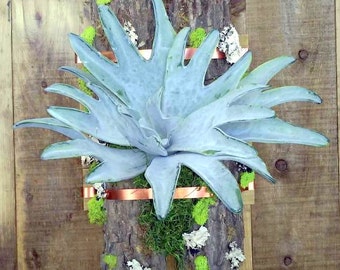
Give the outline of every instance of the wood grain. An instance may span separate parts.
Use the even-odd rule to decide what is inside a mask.
[[[243,215],[244,231],[244,235],[243,252],[246,258],[244,262],[241,265],[240,269],[243,270],[252,270],[253,268],[253,264],[252,237],[252,220],[251,216],[252,212],[252,205],[250,204],[245,204],[243,210]]]
[[[277,185],[271,185],[263,181],[257,181],[256,202],[253,208],[253,251],[254,269],[316,269],[340,269],[340,234],[339,199],[337,106],[335,37],[335,1],[312,1],[308,0],[290,1],[261,1],[247,1],[247,26],[251,50],[254,52],[254,67],[266,60],[283,54],[296,56],[298,59],[296,63],[283,72],[272,81],[272,85],[299,85],[316,91],[323,99],[323,105],[295,103],[278,107],[279,115],[286,120],[324,133],[330,140],[330,146],[323,148],[316,148],[292,145],[268,146],[258,145],[261,155],[268,165],[269,169],[278,180]],[[287,170],[280,172],[275,169],[275,162],[279,159],[285,159],[288,165]]]
[[[136,258],[144,265],[150,266],[157,269],[171,269],[173,265],[172,261],[168,258],[167,262],[162,256],[155,254],[150,255],[145,253],[141,247],[142,243],[138,236],[138,225],[136,221],[136,216],[139,212],[140,202],[116,202],[108,201],[107,206],[109,219],[105,227],[106,251],[118,255],[119,267],[124,259]],[[215,0],[211,1],[205,0],[192,1],[180,0],[174,1],[165,1],[166,8],[171,22],[176,30],[189,26],[193,28],[199,27],[203,27],[208,31],[215,29],[222,29],[226,24],[230,23],[229,0]],[[227,269],[230,265],[229,261],[224,259],[225,252],[228,250],[228,243],[235,240],[241,247],[243,240],[243,227],[242,216],[234,215],[227,211],[223,205],[219,204],[218,206],[210,209],[210,218],[207,226],[211,234],[210,240],[210,245],[207,245],[204,251],[208,257],[211,270]],[[121,22],[130,21],[135,28],[139,37],[139,41],[145,41],[145,45],[142,49],[151,47],[154,31],[154,25],[151,6],[151,1],[147,0],[115,0],[110,5]],[[223,73],[226,69],[227,65],[225,60],[215,61],[210,66],[206,77],[207,81],[212,80]],[[188,260],[188,269],[193,269],[192,260]],[[107,45],[97,44],[99,48],[107,49]],[[244,10],[244,8],[238,11],[240,15]],[[129,243],[123,240],[129,238]],[[238,24],[242,24],[241,18]],[[244,35],[245,32],[239,32]],[[236,10],[234,15],[237,16]]]
[[[52,143],[66,139],[60,135],[49,131],[38,129],[15,130],[15,146],[16,186],[18,261],[17,269],[86,269],[91,270],[99,268],[103,244],[102,228],[89,224],[85,213],[82,209],[82,200],[80,196],[80,189],[82,185],[82,175],[80,161],[76,159],[57,161],[41,161],[39,157],[43,148]],[[57,82],[74,83],[75,79],[69,75],[56,71],[60,65],[73,65],[74,55],[68,43],[67,36],[69,32],[79,33],[86,25],[87,1],[50,0],[42,1],[25,1],[13,1],[13,50],[15,54],[13,62],[14,121],[30,118],[46,116],[46,107],[50,105],[72,106],[76,104],[60,96],[44,93],[43,89],[48,85]]]
[[[335,15],[336,15],[336,54],[337,78],[337,106],[339,109],[340,105],[340,4],[337,0],[335,3],[336,11]],[[338,135],[338,142],[340,141],[340,128],[339,124],[340,114],[340,110],[338,110],[338,131],[337,129]],[[340,144],[338,143],[338,157],[340,157]],[[339,195],[340,193],[340,178],[339,180]],[[340,163],[340,160],[338,160],[338,167]],[[340,195],[339,197],[339,205],[340,203]],[[340,213],[340,208],[339,211]]]
[[[0,147],[1,151],[0,160],[0,196],[1,200],[0,207],[0,265],[2,269],[15,269],[16,261],[16,240],[15,217],[15,190],[14,167],[14,156],[13,133],[12,127],[13,121],[13,109],[12,86],[12,65],[11,61],[12,57],[11,46],[11,6],[6,4],[9,1],[1,0],[0,5],[0,71],[1,90],[0,107]]]

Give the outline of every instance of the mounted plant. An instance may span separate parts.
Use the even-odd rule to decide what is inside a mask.
[[[287,123],[277,117],[272,107],[286,102],[299,101],[321,103],[320,97],[307,89],[295,86],[272,88],[267,84],[275,74],[296,60],[292,57],[283,56],[270,60],[247,74],[252,58],[251,52],[245,55],[224,74],[208,85],[204,85],[205,74],[213,52],[219,40],[219,31],[211,31],[188,64],[184,65],[184,51],[190,29],[186,27],[176,34],[170,23],[161,0],[152,0],[155,14],[156,27],[151,59],[144,59],[130,40],[116,17],[106,5],[99,6],[99,13],[104,31],[119,63],[111,62],[76,34],[69,34],[71,45],[88,72],[71,67],[61,67],[60,70],[69,72],[86,82],[86,86],[92,90],[96,97],[91,97],[75,87],[64,84],[54,84],[45,89],[48,92],[60,94],[71,98],[82,104],[86,110],[53,106],[46,110],[52,117],[26,120],[17,123],[14,127],[32,127],[47,128],[66,135],[70,140],[53,144],[45,149],[42,154],[42,159],[56,159],[90,155],[100,160],[100,164],[85,178],[88,183],[103,182],[114,182],[131,179],[143,173],[152,188],[156,213],[159,218],[164,218],[168,213],[179,174],[182,166],[186,166],[199,175],[224,204],[227,208],[236,213],[242,210],[241,193],[237,182],[232,173],[223,165],[222,161],[231,160],[244,164],[271,182],[275,182],[257,152],[249,143],[255,142],[270,143],[290,143],[317,146],[324,146],[328,144],[328,139],[316,132]],[[118,147],[110,147],[96,143],[88,137],[93,137]]]

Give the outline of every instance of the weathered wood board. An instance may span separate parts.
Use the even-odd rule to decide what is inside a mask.
[[[43,148],[54,142],[66,139],[62,136],[52,132],[40,129],[15,130],[16,199],[17,215],[17,269],[86,269],[91,270],[99,268],[101,254],[103,250],[102,229],[88,223],[86,214],[82,209],[82,200],[80,194],[82,179],[81,165],[79,159],[55,161],[40,161],[40,155]],[[69,32],[79,33],[86,25],[86,19],[87,1],[49,0],[45,1],[12,1],[13,20],[12,25],[13,41],[12,46],[15,53],[13,60],[13,75],[14,121],[30,118],[47,116],[46,107],[51,105],[72,106],[71,101],[59,96],[45,93],[42,89],[51,84],[57,82],[76,83],[75,79],[69,75],[56,71],[60,65],[73,65],[74,55],[67,38]]]
[[[290,1],[247,1],[247,26],[251,50],[255,53],[253,67],[266,60],[283,54],[297,56],[297,62],[275,78],[272,85],[299,85],[316,91],[323,99],[323,105],[297,104],[279,106],[279,115],[289,121],[324,133],[330,140],[330,145],[325,148],[316,148],[290,145],[272,146],[258,145],[261,155],[278,181],[277,185],[271,185],[263,181],[257,181],[256,192],[256,200],[253,210],[253,251],[254,269],[262,270],[267,269],[340,269],[340,231],[338,157],[336,70],[335,39],[335,5],[335,1],[312,1],[308,0]],[[287,168],[284,162],[276,165],[281,171],[274,168],[278,159],[286,160]]]
[[[141,202],[127,202],[108,201],[106,204],[108,211],[108,221],[105,227],[105,232],[106,252],[114,254],[118,256],[118,269],[124,269],[124,262],[135,258],[144,265],[157,269],[177,269],[164,258],[166,257],[156,254],[149,255],[143,247],[143,242],[139,235],[141,235],[137,220],[141,205]],[[215,29],[221,30],[223,27],[230,23],[230,1],[204,1],[165,1],[167,12],[170,20],[177,31],[189,25],[192,28],[203,27],[208,31]],[[210,217],[207,227],[211,233],[210,242],[210,246],[205,247],[204,251],[208,258],[211,270],[216,270],[229,268],[229,261],[225,260],[224,256],[226,251],[228,251],[228,243],[235,240],[241,247],[244,238],[242,216],[234,215],[229,212],[223,205],[219,204],[218,206],[212,208]],[[139,41],[145,41],[145,48],[151,48],[154,32],[154,25],[151,1],[146,0],[134,1],[122,0],[112,1],[111,6],[121,23],[130,22],[134,26],[139,37]],[[225,60],[218,61],[214,60],[210,66],[210,69],[206,77],[207,81],[211,80],[220,75],[227,67]],[[101,39],[98,45],[97,43],[98,48],[109,49]],[[237,17],[240,13],[244,12],[244,4],[242,9],[236,10],[234,16]],[[193,269],[193,264],[188,260],[185,266],[189,269]],[[94,10],[94,25],[97,21],[95,8]],[[238,18],[238,22],[240,25],[245,22]],[[244,24],[242,30],[245,30]]]
[[[70,76],[57,72],[57,67],[66,64],[73,65],[73,53],[68,45],[66,34],[71,31],[78,33],[87,25],[87,19],[90,15],[89,1],[46,0],[48,1],[1,1],[0,10],[0,60],[2,85],[0,133],[0,145],[2,153],[0,160],[1,179],[0,184],[0,269],[98,269],[103,248],[102,233],[100,228],[88,224],[86,215],[82,210],[82,201],[80,197],[81,169],[78,159],[59,161],[40,161],[39,155],[44,147],[63,138],[51,132],[40,130],[19,130],[15,132],[15,160],[13,149],[13,134],[11,128],[13,115],[12,104],[12,88],[14,100],[14,121],[32,117],[46,116],[45,107],[52,104],[67,105],[71,103],[63,98],[43,93],[43,88],[54,82],[75,82]],[[279,180],[275,187],[261,180],[257,181],[256,202],[252,215],[253,231],[253,255],[254,269],[340,269],[340,233],[339,202],[337,98],[336,85],[336,65],[340,64],[339,41],[337,56],[335,44],[335,5],[337,5],[337,25],[338,37],[340,32],[340,9],[337,1],[316,1],[312,0],[284,1],[247,1],[247,29],[251,48],[254,53],[254,66],[281,54],[288,54],[302,57],[294,65],[278,76],[272,83],[276,85],[288,84],[305,86],[314,90],[321,95],[324,101],[323,105],[293,104],[280,107],[280,116],[293,122],[325,133],[331,140],[330,146],[324,149],[296,146],[260,146],[260,155],[266,160],[270,170]],[[286,160],[288,166],[286,171],[275,170],[275,164],[278,159]],[[182,2],[166,0],[168,9]],[[13,12],[12,21],[8,21],[8,3]],[[242,14],[235,16],[241,21],[245,19]],[[17,223],[15,228],[15,209],[17,209]]]
[[[5,0],[0,0],[0,71],[1,90],[0,107],[0,181],[0,255],[0,265],[2,269],[14,269],[16,264],[16,242],[15,209],[15,191],[14,168],[14,156],[13,133],[12,127],[13,117],[12,82],[12,70],[11,33],[11,8]]]

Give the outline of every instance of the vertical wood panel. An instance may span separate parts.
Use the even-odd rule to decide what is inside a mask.
[[[335,1],[336,13],[335,12],[336,20],[336,52],[337,60],[336,64],[337,74],[337,97],[338,117],[338,141],[339,143],[340,139],[340,128],[339,124],[340,118],[340,109],[339,111],[340,103],[340,3],[339,1]],[[340,165],[340,144],[338,143],[338,166]],[[340,193],[340,176],[339,178],[339,195]],[[340,194],[339,196],[339,205],[340,203]],[[340,167],[339,170],[338,174],[340,175]],[[339,208],[339,213],[340,211],[340,206]]]
[[[11,60],[12,56],[11,49],[11,20],[10,15],[11,7],[6,0],[0,0],[0,71],[1,90],[0,107],[0,164],[0,226],[0,265],[2,269],[15,269],[16,261],[16,241],[15,218],[15,191],[14,168],[14,157],[13,134],[12,128],[13,118],[12,82],[12,69]]]
[[[42,149],[51,143],[66,139],[60,135],[49,131],[38,129],[15,130],[15,148],[17,213],[18,269],[98,269],[100,264],[99,258],[103,248],[103,240],[102,229],[88,223],[86,212],[82,211],[82,200],[80,196],[80,188],[82,184],[82,178],[81,167],[79,159],[55,161],[41,161],[40,156]],[[60,96],[44,93],[43,88],[55,82],[75,83],[75,79],[69,75],[56,71],[60,65],[73,65],[74,55],[67,39],[67,33],[72,32],[79,33],[86,25],[85,15],[89,1],[49,0],[41,1],[13,1],[13,50],[15,54],[13,61],[13,67],[14,115],[15,121],[30,118],[47,116],[46,107],[50,105],[72,106],[71,101]]]
[[[274,79],[272,85],[299,85],[316,91],[323,99],[323,105],[313,105],[297,103],[279,106],[279,115],[289,121],[322,132],[330,138],[330,145],[325,148],[316,148],[290,145],[272,146],[259,145],[261,155],[269,166],[270,170],[279,181],[275,186],[262,181],[257,181],[256,202],[253,208],[253,249],[254,269],[321,269],[340,269],[340,235],[338,161],[338,144],[336,74],[335,35],[335,1],[312,1],[308,0],[288,1],[281,0],[275,1],[266,0],[262,1],[252,0],[247,2],[247,24],[250,46],[254,53],[254,66],[268,59],[284,54],[298,57],[300,51],[300,59]],[[275,169],[275,161],[282,158],[287,161],[289,168],[281,173]]]

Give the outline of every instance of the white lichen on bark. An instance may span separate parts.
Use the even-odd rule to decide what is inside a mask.
[[[239,60],[241,58],[245,51],[241,48],[238,33],[235,27],[231,24],[229,25],[224,27],[222,31],[220,33],[220,39],[219,41],[218,48],[221,52],[225,53],[226,61],[231,64],[233,64]]]
[[[230,251],[226,253],[226,254],[225,258],[230,261],[231,266],[230,264],[231,269],[239,269],[240,265],[240,263],[244,261],[246,259],[244,255],[242,250],[239,248],[238,247],[236,242],[234,241],[229,244]]]
[[[182,235],[184,240],[187,247],[188,248],[195,249],[199,249],[205,246],[206,242],[208,239],[210,235],[206,227],[202,226],[199,229],[190,233],[185,233]]]

